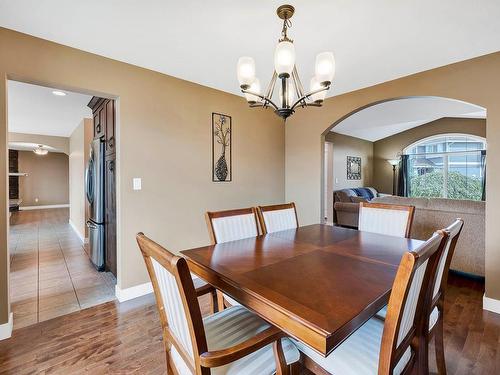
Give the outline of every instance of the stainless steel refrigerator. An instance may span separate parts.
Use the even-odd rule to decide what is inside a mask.
[[[105,260],[104,238],[105,234],[104,225],[104,150],[104,142],[100,139],[96,139],[91,142],[90,149],[90,155],[85,174],[86,196],[90,206],[90,217],[87,223],[89,230],[89,245],[90,251],[89,255],[92,262],[96,267],[100,271],[104,270]]]

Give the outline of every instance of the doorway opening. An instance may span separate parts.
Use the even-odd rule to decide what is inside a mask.
[[[452,269],[482,277],[485,273],[484,259],[485,253],[485,227],[487,147],[486,132],[486,109],[477,105],[449,98],[420,96],[397,98],[369,104],[348,114],[325,130],[322,136],[323,151],[322,164],[322,222],[330,224],[358,228],[359,202],[372,201],[379,203],[409,205],[415,206],[416,214],[411,237],[423,240],[429,238],[435,230],[445,227],[458,217],[464,218],[467,224],[464,229],[453,260]]]
[[[113,300],[115,296],[116,272],[116,262],[115,119],[115,100],[99,98],[82,93],[8,80],[9,212],[10,297],[15,329],[23,327]],[[91,148],[96,139],[103,145],[103,153],[99,155]],[[88,166],[102,166],[97,174]],[[96,185],[96,177],[102,177]]]

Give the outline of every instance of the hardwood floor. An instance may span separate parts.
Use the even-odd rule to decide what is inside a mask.
[[[52,374],[126,374],[130,373],[147,374],[162,374],[166,373],[160,325],[153,296],[153,294],[120,304],[115,301],[110,302],[14,331],[12,339],[0,341],[0,374],[31,374],[35,373]],[[482,310],[483,283],[453,275],[449,279],[450,286],[447,292],[445,311],[445,345],[448,374],[500,374],[500,315],[488,312]],[[205,297],[199,301],[204,314],[208,314],[209,300]],[[434,362],[433,348],[430,349],[431,373],[435,373],[436,369]]]
[[[14,317],[14,329],[20,328],[112,300],[115,294],[114,290],[115,280],[111,274],[96,272],[82,246],[81,241],[68,223],[68,208],[54,209],[13,212],[10,222],[10,286],[11,304]]]

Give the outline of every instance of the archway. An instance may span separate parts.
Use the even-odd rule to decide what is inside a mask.
[[[406,96],[377,101],[358,108],[343,116],[328,127],[321,135],[321,148],[323,152],[321,160],[321,222],[331,222],[333,191],[345,188],[361,187],[365,185],[377,185],[383,193],[392,194],[392,179],[385,184],[381,180],[391,177],[391,166],[385,161],[399,157],[405,147],[417,140],[426,136],[452,132],[462,129],[468,134],[485,137],[485,127],[486,109],[474,104],[454,99],[434,96]],[[361,158],[361,167],[360,174],[351,179],[346,175],[346,161],[335,160],[337,171],[333,177],[331,172],[332,158],[331,152],[335,152],[335,148],[331,146],[332,142],[332,134],[337,134],[341,137],[350,137],[349,147],[343,147],[342,151],[337,153],[338,160],[341,156],[345,159],[349,150],[354,154],[350,156]],[[483,120],[481,128],[468,130],[468,125],[463,124],[457,128],[452,124],[440,129],[436,127],[425,132],[421,126],[445,118],[468,119],[479,119]],[[370,144],[375,145],[399,134],[399,147],[386,150],[377,154],[369,151],[356,150],[356,139],[360,148],[370,148]],[[409,141],[400,136],[406,132],[412,133],[412,129],[420,129],[406,137]],[[331,178],[336,179],[332,183]]]

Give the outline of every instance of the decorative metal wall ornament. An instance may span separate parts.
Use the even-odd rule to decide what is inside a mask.
[[[237,69],[237,75],[241,90],[244,94],[251,108],[258,107],[266,108],[272,107],[277,115],[285,119],[292,115],[297,107],[306,107],[311,106],[320,107],[326,96],[326,91],[330,88],[335,72],[335,60],[332,52],[323,52],[316,55],[315,73],[310,82],[310,91],[305,93],[297,71],[295,63],[296,55],[293,40],[288,37],[287,32],[292,25],[290,20],[296,10],[290,5],[282,5],[277,10],[278,17],[283,20],[283,29],[274,54],[274,69],[272,77],[265,93],[261,94],[260,82],[255,76],[255,60],[250,57],[242,57],[238,60]],[[278,84],[280,106],[274,103],[272,99],[277,79],[282,81]]]
[[[347,156],[347,180],[360,180],[361,178],[361,157],[359,157]]]
[[[223,114],[216,113],[212,113],[212,182],[230,182],[232,179],[232,122],[231,117]]]

